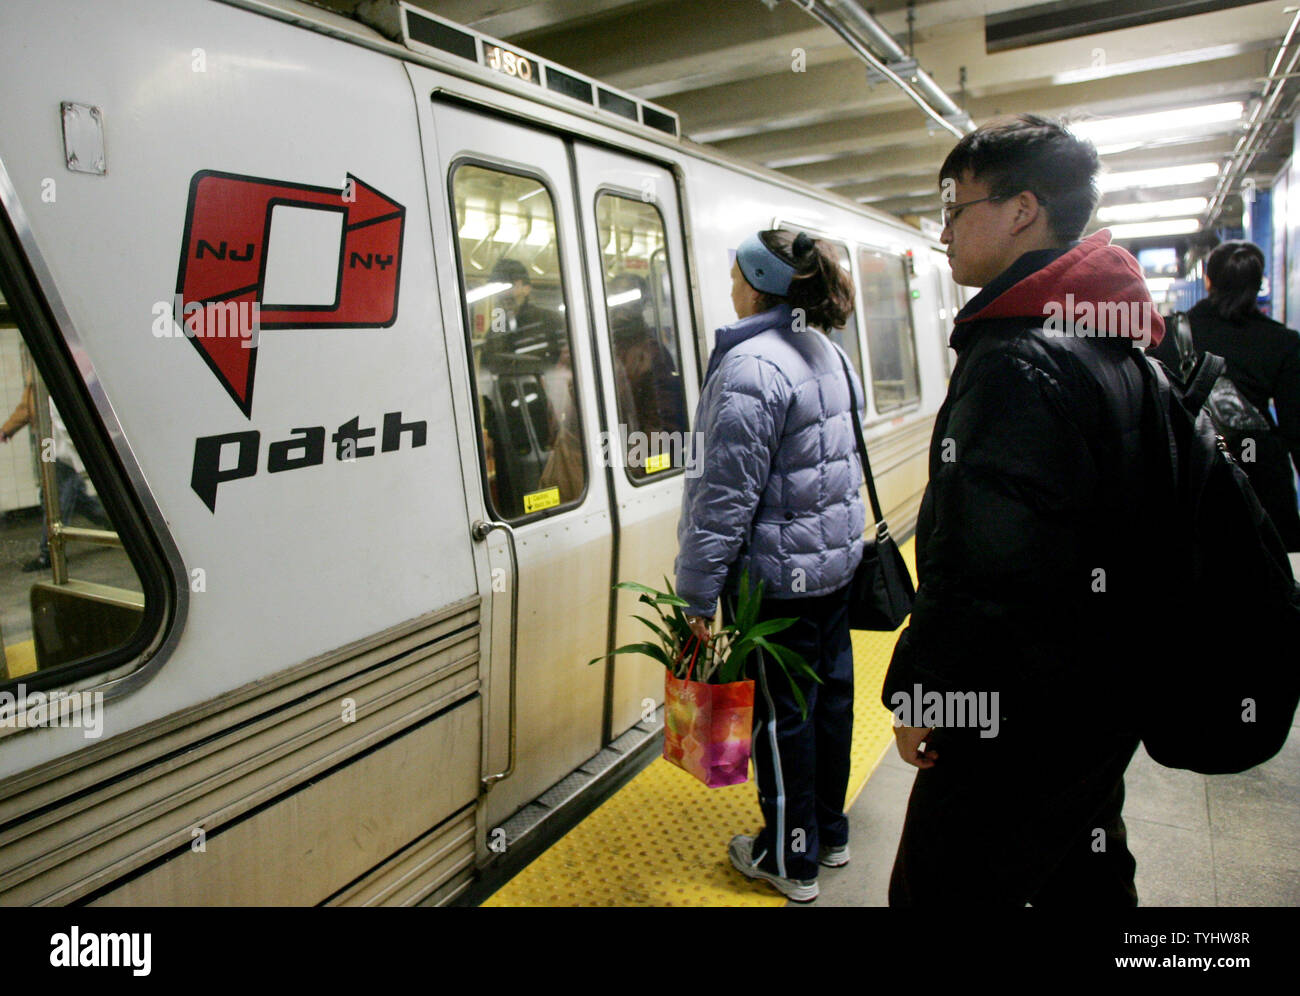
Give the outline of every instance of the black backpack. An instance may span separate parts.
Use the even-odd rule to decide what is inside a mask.
[[[1273,434],[1273,425],[1269,418],[1250,402],[1231,379],[1222,372],[1213,382],[1204,406],[1219,435],[1223,438],[1233,456],[1240,461],[1247,438],[1260,441]],[[1196,368],[1198,357],[1195,351],[1186,314],[1179,312],[1172,315],[1167,325],[1173,336],[1179,359],[1179,376],[1186,379],[1191,377]]]
[[[1171,377],[1159,361],[1139,354],[1145,385],[1143,442],[1154,501],[1148,507],[1165,510],[1150,533],[1158,568],[1147,640],[1144,645],[1137,728],[1149,754],[1162,765],[1210,774],[1239,772],[1271,759],[1287,740],[1300,694],[1300,594],[1284,544],[1260,504],[1246,476],[1217,431],[1206,404],[1225,366],[1221,357],[1204,353],[1184,382]]]

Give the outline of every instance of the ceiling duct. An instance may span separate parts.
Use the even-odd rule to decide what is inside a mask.
[[[985,45],[987,54],[1149,24],[1256,3],[1259,0],[1147,0],[1141,4],[1130,0],[1058,0],[999,14],[985,15]]]
[[[1264,90],[1259,100],[1254,102],[1252,112],[1230,157],[1228,165],[1221,173],[1214,193],[1204,216],[1207,224],[1213,224],[1223,207],[1225,200],[1237,182],[1244,175],[1260,152],[1268,144],[1278,127],[1290,122],[1290,111],[1279,110],[1284,91],[1295,89],[1287,86],[1297,74],[1297,67],[1300,63],[1300,40],[1297,36],[1297,30],[1300,25],[1300,11],[1293,18],[1270,69]]]
[[[898,44],[888,32],[855,0],[791,0],[798,6],[823,23],[841,37],[875,74],[895,84],[935,123],[959,138],[974,129],[971,119]]]

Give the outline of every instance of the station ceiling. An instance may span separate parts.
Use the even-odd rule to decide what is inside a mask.
[[[956,137],[934,124],[893,84],[871,74],[844,41],[792,0],[419,0],[417,5],[677,111],[686,136],[897,215],[938,217],[937,169]],[[917,0],[869,0],[876,18],[977,125],[997,115],[1029,111],[1079,121],[1241,102],[1242,113],[1212,122],[1198,110],[1182,127],[1146,131],[1135,142],[1096,140],[1110,173],[1227,161],[1243,131],[1243,123],[1261,93],[1295,9],[1283,1],[1197,0]],[[1291,151],[1292,94],[1277,105],[1278,127],[1246,175],[1265,188]],[[1107,192],[1102,207],[1146,201],[1212,196],[1213,177],[1176,185],[1128,187]],[[335,9],[349,10],[357,0],[328,0]],[[1240,212],[1240,200],[1230,199],[1225,210]]]

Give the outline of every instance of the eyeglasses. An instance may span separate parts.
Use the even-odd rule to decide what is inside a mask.
[[[954,205],[944,206],[943,211],[943,222],[945,228],[953,226],[961,211],[970,206],[987,201],[1004,201],[1010,198],[1003,196],[989,196],[987,197],[973,200]],[[1046,199],[1034,193],[1039,205],[1045,207],[1048,203]]]
[[[945,206],[943,209],[943,217],[944,227],[950,227],[954,225],[962,210],[969,206],[980,203],[1000,199],[993,196],[972,200],[955,205]]]

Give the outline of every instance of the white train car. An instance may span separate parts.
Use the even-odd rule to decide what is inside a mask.
[[[926,480],[927,440],[946,385],[946,328],[958,301],[940,247],[905,224],[682,141],[671,113],[394,1],[368,4],[365,24],[289,0],[138,0],[129,5],[70,0],[11,0],[0,8],[0,327],[0,386],[7,409],[0,607],[0,904],[402,904],[450,902],[491,870],[545,841],[654,745],[663,675],[646,661],[586,662],[633,638],[629,605],[610,585],[670,574],[688,453],[680,449],[716,328],[731,321],[728,250],[756,228],[793,224],[837,242],[858,292],[858,321],[841,335],[869,385],[869,443],[894,531],[909,530]],[[43,507],[31,509],[33,477],[45,481]]]

